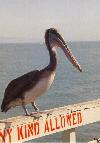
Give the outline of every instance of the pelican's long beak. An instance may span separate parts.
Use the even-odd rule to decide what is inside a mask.
[[[50,36],[52,37],[50,37],[51,39],[50,38],[51,42],[52,44],[53,42],[54,46],[59,47],[62,49],[68,59],[73,65],[74,66],[81,72],[82,72],[82,69],[80,65],[73,54],[72,54],[71,50],[67,47],[67,45],[61,35],[57,32],[55,33],[52,34],[52,32]]]
[[[66,46],[68,45],[65,45],[61,47],[65,54],[68,59],[73,65],[74,66],[81,72],[82,72],[82,69],[80,65],[73,54],[72,54],[71,50]]]

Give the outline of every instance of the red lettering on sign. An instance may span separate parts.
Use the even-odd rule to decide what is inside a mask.
[[[32,137],[34,135],[38,135],[40,131],[39,122],[35,122],[35,123],[28,124],[28,136],[29,138],[32,134]]]
[[[2,133],[0,130],[0,136],[3,142],[5,142],[5,129]]]
[[[68,126],[71,126],[71,114],[67,114],[66,117],[67,122]]]
[[[50,127],[51,131],[54,131],[55,129],[53,126],[52,121],[50,118]]]
[[[18,136],[18,140],[24,139],[23,130],[23,126],[19,127],[17,127]]]
[[[11,136],[12,128],[8,128],[10,129],[7,129],[7,132],[9,136],[9,143],[11,143]]]
[[[78,124],[81,124],[82,122],[82,116],[81,112],[78,112],[77,114],[78,120]]]
[[[11,143],[11,136],[12,128],[10,128],[5,130],[4,129],[3,134],[0,130],[0,136],[3,142],[5,143],[6,141],[5,139],[8,135],[9,139],[9,141],[8,139],[9,143]]]
[[[28,125],[28,136],[29,138],[32,134],[33,137],[33,123],[29,124]]]
[[[65,126],[65,116],[61,116],[61,127],[64,128]]]
[[[58,116],[54,118],[49,118],[51,119],[46,120],[44,133],[49,132],[50,132],[61,129],[61,128],[65,128],[69,126],[75,126],[82,123],[82,116],[81,112],[72,112],[71,114],[61,115],[63,116]]]
[[[40,132],[39,122],[35,122],[35,123],[26,124],[20,127],[17,127],[18,139],[19,140],[21,140],[29,137],[34,135],[38,135]]]
[[[25,138],[27,138],[27,125],[25,125]]]
[[[35,135],[38,135],[40,132],[39,122],[35,122],[34,125],[34,129]]]
[[[44,129],[45,134],[47,132],[49,132],[49,125],[47,119],[45,125],[45,131]]]
[[[76,112],[74,113],[72,113],[72,124],[75,125],[77,124],[77,119]]]
[[[55,118],[56,124],[56,129],[60,129],[60,125],[58,125],[58,121],[57,117]]]

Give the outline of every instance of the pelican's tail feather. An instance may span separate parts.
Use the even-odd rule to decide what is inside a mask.
[[[4,102],[4,99],[1,106],[1,112],[7,112],[9,109],[8,105]]]

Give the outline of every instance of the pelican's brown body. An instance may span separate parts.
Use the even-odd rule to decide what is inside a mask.
[[[37,109],[36,105],[35,107],[35,102],[34,102],[37,97],[41,95],[47,90],[49,89],[54,79],[57,65],[57,60],[55,47],[61,47],[67,57],[70,61],[78,70],[82,71],[81,67],[80,66],[71,52],[67,46],[65,42],[56,29],[52,28],[51,28],[47,30],[45,34],[45,39],[46,45],[48,49],[50,57],[50,61],[49,65],[45,68],[39,71],[39,70],[32,71],[26,74],[11,81],[8,85],[5,91],[4,98],[1,106],[1,110],[2,112],[6,112],[8,110],[12,107],[13,107],[17,106],[22,105],[24,109],[26,114],[28,114],[28,112],[25,107],[26,104],[32,103],[33,106],[36,111]]]

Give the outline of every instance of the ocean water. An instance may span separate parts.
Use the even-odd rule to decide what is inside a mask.
[[[69,62],[66,58],[63,53],[60,49],[57,50],[58,56],[58,65],[54,82],[50,89],[42,96],[37,99],[36,103],[40,109],[41,110],[43,110],[62,106],[91,100],[95,99],[100,98],[100,42],[69,42],[68,44],[74,54],[81,65],[83,69],[82,73],[78,72]],[[37,69],[41,69],[45,67],[49,62],[49,57],[48,52],[44,44],[37,44],[29,43],[21,44],[17,43],[15,44],[0,44],[0,105],[1,105],[4,93],[4,91],[9,82],[13,79],[32,70]],[[89,140],[91,140],[95,137],[100,137],[100,121],[99,123],[91,124],[88,125],[77,129],[77,137],[78,141],[85,142]],[[44,137],[34,140],[34,142],[61,142],[61,137],[62,133],[59,133]],[[17,107],[9,111],[5,114],[0,112],[0,119],[16,116],[23,114],[23,110],[21,107]],[[29,104],[27,107],[30,112],[32,111],[32,108]],[[100,116],[100,113],[97,114]],[[45,98],[45,103],[44,101]]]

